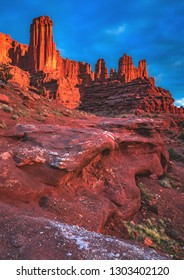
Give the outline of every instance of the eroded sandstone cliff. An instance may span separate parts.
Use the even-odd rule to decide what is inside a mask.
[[[81,104],[80,109],[86,111],[99,115],[114,116],[121,115],[125,113],[130,113],[141,114],[145,112],[150,113],[162,113],[160,112],[183,114],[184,110],[183,108],[179,108],[173,105],[174,100],[170,92],[160,87],[156,87],[154,84],[154,80],[149,78],[145,78],[143,79],[139,78],[127,83],[121,83],[119,80],[103,83],[99,86],[99,84],[93,84],[85,88],[85,93],[83,96]]]

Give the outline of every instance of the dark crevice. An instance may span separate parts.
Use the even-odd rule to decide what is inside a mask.
[[[166,158],[163,154],[162,152],[161,155],[161,159],[160,157],[162,167],[163,167],[164,170],[166,166],[167,166],[168,162]]]
[[[110,150],[111,149],[107,148],[103,150],[102,153],[103,156],[108,156],[110,154]]]
[[[39,201],[39,206],[43,209],[47,209],[48,207],[49,200],[48,197],[42,196]]]

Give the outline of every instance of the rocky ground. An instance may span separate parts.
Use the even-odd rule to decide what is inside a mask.
[[[31,89],[27,91],[14,84],[10,85],[0,84],[0,91],[0,194],[1,213],[0,232],[3,241],[0,246],[0,253],[1,259],[100,259],[124,259],[183,258],[183,236],[184,172],[183,136],[184,130],[184,119],[181,115],[165,114],[144,114],[137,116],[133,114],[128,114],[115,118],[98,117],[81,111],[67,109],[57,102],[42,98]],[[103,251],[97,252],[96,246],[97,239]],[[47,246],[54,248],[48,253]],[[134,239],[131,244],[127,239]],[[81,226],[79,228],[71,225]]]

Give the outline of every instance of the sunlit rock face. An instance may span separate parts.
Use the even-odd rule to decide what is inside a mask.
[[[27,61],[26,63],[27,57],[28,45],[22,44],[12,39],[10,35],[5,35],[7,34],[0,33],[0,63],[10,63],[21,68],[25,69],[27,65]]]
[[[107,80],[108,78],[108,70],[105,63],[104,59],[99,59],[96,64],[95,69],[95,81],[99,81],[102,82]]]
[[[33,19],[33,21],[30,28],[30,41],[28,55],[28,67],[30,71],[38,72],[39,71],[47,71],[45,72],[51,71],[56,69],[56,61],[57,55],[56,48],[55,44],[53,40],[53,36],[52,31],[53,23],[49,17],[47,16],[41,16],[41,17]]]
[[[134,65],[132,59],[132,57],[125,54],[119,60],[119,62],[118,67],[119,65],[118,72],[118,79],[121,81],[126,83],[131,81],[137,78],[148,78],[147,66],[146,65],[146,60],[143,60],[139,61],[139,63],[138,70]]]
[[[53,37],[53,23],[49,16],[41,16],[34,19],[30,27],[30,41],[29,46],[21,44],[14,40],[8,35],[0,33],[0,62],[8,63],[19,68],[13,68],[12,72],[14,76],[13,81],[17,83],[22,87],[28,88],[29,84],[37,88],[38,92],[47,98],[52,99],[56,99],[66,107],[71,109],[78,108],[92,112],[96,114],[109,115],[109,108],[115,115],[127,112],[135,113],[148,112],[152,113],[157,112],[176,113],[183,114],[184,108],[178,108],[173,105],[174,100],[171,95],[167,90],[155,87],[154,78],[149,76],[145,59],[140,60],[137,67],[133,63],[132,57],[125,54],[119,59],[118,65],[118,69],[110,69],[109,75],[104,58],[98,59],[93,73],[91,65],[85,62],[80,62],[64,58],[57,49]]]

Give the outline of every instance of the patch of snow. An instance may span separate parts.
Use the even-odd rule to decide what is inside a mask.
[[[58,223],[59,222],[51,221],[51,224],[56,227],[62,230],[62,233],[67,239],[74,240],[74,241],[80,249],[88,250],[89,248],[89,241],[88,243],[85,239],[86,237],[81,235],[80,237],[79,232],[76,232],[79,234],[76,234],[76,233],[73,227],[76,227],[74,226],[70,226]]]

